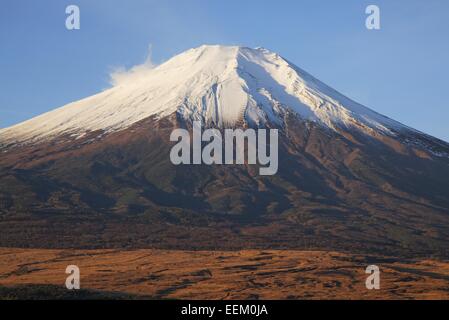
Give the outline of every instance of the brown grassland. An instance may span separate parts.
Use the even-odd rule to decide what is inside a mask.
[[[282,250],[205,251],[145,250],[65,250],[0,248],[0,299],[28,299],[61,298],[60,293],[41,295],[23,289],[44,286],[48,292],[52,290],[65,292],[62,298],[67,298],[65,267],[74,264],[81,269],[81,289],[96,293],[96,295],[88,294],[84,298],[177,299],[449,299],[449,262],[433,260],[398,260],[385,257],[371,257],[334,252]],[[381,290],[367,290],[365,286],[365,268],[370,264],[379,265],[381,272]]]

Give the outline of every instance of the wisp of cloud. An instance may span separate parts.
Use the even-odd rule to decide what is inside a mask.
[[[152,45],[150,44],[148,48],[148,54],[143,64],[133,66],[129,70],[124,67],[115,67],[113,71],[109,75],[110,79],[109,81],[112,86],[116,86],[122,84],[120,83],[131,81],[138,80],[144,77],[150,71],[156,67],[152,60]]]

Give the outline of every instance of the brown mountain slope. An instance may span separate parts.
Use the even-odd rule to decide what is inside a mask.
[[[228,166],[173,166],[170,161],[170,132],[183,124],[174,117],[158,120],[149,118],[128,129],[98,138],[99,131],[76,141],[62,137],[50,143],[12,148],[5,151],[0,159],[0,246],[101,248],[106,247],[143,247],[197,249],[278,248],[342,250],[354,252],[411,255],[448,255],[449,233],[449,162],[447,158],[434,156],[424,149],[381,135],[370,136],[347,130],[337,133],[312,123],[289,117],[280,135],[279,170],[275,176],[259,176],[256,166],[242,165]],[[448,152],[449,146],[440,144],[436,147]]]

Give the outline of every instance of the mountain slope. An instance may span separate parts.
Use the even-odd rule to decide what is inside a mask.
[[[379,252],[398,255],[448,255],[449,219],[449,144],[402,125],[352,101],[328,87],[277,55],[266,50],[235,47],[204,46],[184,53],[132,81],[126,81],[107,91],[7,129],[0,131],[0,141],[3,145],[0,172],[0,246],[79,247],[149,247],[195,249],[276,248],[342,250],[366,253]],[[274,126],[280,129],[279,170],[275,176],[259,176],[257,165],[175,166],[170,162],[170,132],[179,127],[190,128],[193,119],[203,120],[205,124],[219,127]]]

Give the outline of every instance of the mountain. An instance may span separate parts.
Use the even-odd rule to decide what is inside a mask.
[[[132,73],[110,89],[0,131],[0,246],[77,247],[143,247],[201,249],[272,248],[340,250],[364,253],[385,253],[397,255],[448,255],[449,221],[449,144],[401,124],[355,102],[324,84],[279,55],[262,48],[203,46],[185,52],[154,68]],[[177,128],[191,129],[193,120],[201,120],[205,127],[224,128],[275,128],[279,130],[279,170],[275,176],[260,176],[256,165],[173,165],[170,161],[170,133]]]

